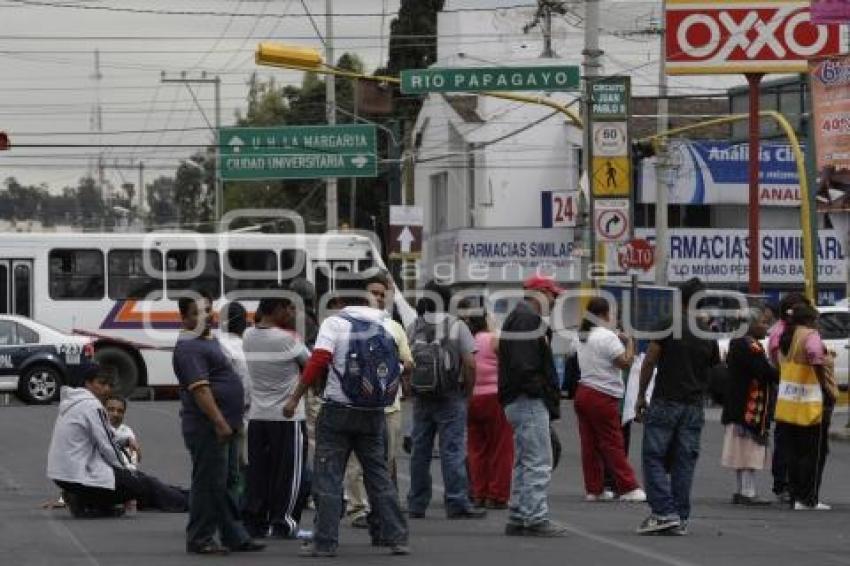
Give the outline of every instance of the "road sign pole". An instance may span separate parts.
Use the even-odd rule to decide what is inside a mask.
[[[760,247],[759,186],[760,158],[760,115],[760,85],[763,74],[759,73],[747,73],[746,77],[749,84],[749,207],[748,215],[749,233],[749,293],[754,294],[760,293],[760,279],[759,274],[761,245]]]
[[[592,86],[594,78],[598,75],[600,65],[599,60],[601,53],[599,46],[599,2],[585,2],[585,22],[583,59],[584,87],[584,126],[585,130],[584,169],[586,175],[590,228],[588,237],[590,264],[581,274],[582,286],[587,287],[593,284],[590,278],[590,268],[596,261],[596,242],[594,222],[595,212],[593,191],[592,124]]]

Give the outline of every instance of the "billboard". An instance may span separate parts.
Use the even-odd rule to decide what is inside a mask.
[[[749,268],[749,238],[747,229],[690,229],[670,229],[668,237],[668,249],[667,270],[670,283],[684,282],[692,277],[698,277],[708,283],[747,284]],[[760,278],[763,283],[797,285],[802,287],[804,276],[802,236],[800,230],[763,230],[760,235]],[[817,248],[818,282],[845,284],[847,277],[846,266],[845,235],[837,230],[819,230]],[[636,228],[636,237],[645,238],[654,244],[655,238],[654,229]],[[645,281],[654,281],[654,268],[648,272],[640,272],[640,280]]]
[[[810,67],[810,76],[814,115],[813,125],[816,149],[816,165],[818,173],[818,208],[845,209],[850,203],[850,56],[844,55],[811,62]]]
[[[666,69],[668,74],[694,74],[777,73],[798,73],[807,71],[807,59],[840,52],[840,25],[813,25],[810,20],[810,0],[755,0],[748,2],[729,0],[667,0],[666,21]]]
[[[850,23],[850,4],[845,0],[811,0],[812,21],[816,23]]]
[[[673,204],[693,204],[697,205],[716,204],[748,204],[749,179],[748,174],[749,144],[709,140],[701,141],[675,140],[668,143],[668,151],[660,171],[662,185],[668,192],[668,203]],[[786,144],[765,142],[760,144],[760,205],[779,206],[800,206],[800,186],[797,166],[791,146]],[[641,203],[654,203],[657,199],[658,160],[653,157],[642,161],[639,181],[640,185],[639,198]]]

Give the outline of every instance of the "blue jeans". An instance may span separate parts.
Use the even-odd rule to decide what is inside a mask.
[[[204,426],[190,433],[184,433],[184,441],[190,452],[192,464],[191,488],[189,502],[189,520],[187,528],[187,546],[199,547],[214,541],[217,532],[220,536],[222,544],[233,549],[248,540],[249,536],[240,520],[237,502],[237,489],[239,481],[238,464],[238,443],[235,436],[223,444],[218,440],[212,426]]]
[[[543,400],[521,396],[504,407],[505,414],[514,431],[515,454],[510,503],[509,522],[528,527],[548,520],[548,507],[547,494],[552,472],[552,451],[549,413]]]
[[[700,436],[704,421],[703,408],[699,405],[692,405],[662,400],[655,400],[650,404],[644,419],[644,434],[642,452],[643,473],[648,502],[654,515],[661,516],[677,516],[686,521],[690,514],[690,495],[693,477],[700,450]]]
[[[343,496],[343,480],[348,459],[351,453],[355,453],[363,469],[364,482],[369,501],[374,512],[380,520],[379,532],[373,532],[373,538],[389,544],[406,544],[408,539],[407,525],[399,504],[396,488],[389,474],[385,447],[386,423],[383,410],[359,410],[336,405],[326,404],[322,408],[317,421],[315,462],[313,476],[313,495],[317,510],[315,520],[314,542],[316,550],[333,551],[338,547],[339,524],[342,514]]]
[[[452,396],[436,400],[418,397],[414,397],[413,414],[412,452],[410,463],[411,486],[408,498],[409,512],[414,513],[424,513],[431,501],[432,493],[431,465],[435,435],[439,434],[439,448],[442,472],[445,489],[445,507],[448,514],[462,512],[471,508],[466,461],[467,399],[461,395]]]

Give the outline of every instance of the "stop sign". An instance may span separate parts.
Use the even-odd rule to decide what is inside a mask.
[[[645,239],[632,239],[618,249],[618,261],[620,268],[624,270],[635,269],[640,269],[644,271],[649,271],[652,267],[654,263],[654,247]]]

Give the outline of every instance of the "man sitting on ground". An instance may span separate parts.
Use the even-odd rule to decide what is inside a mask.
[[[104,406],[111,393],[111,379],[101,373],[99,366],[92,364],[84,369],[82,387],[63,386],[60,391],[60,404],[48,454],[47,476],[57,484],[63,493],[63,497],[72,514],[77,517],[94,517],[121,514],[125,503],[136,500],[140,508],[150,508],[170,512],[185,512],[188,507],[188,495],[184,492],[166,485],[155,478],[126,467],[121,459]]]

